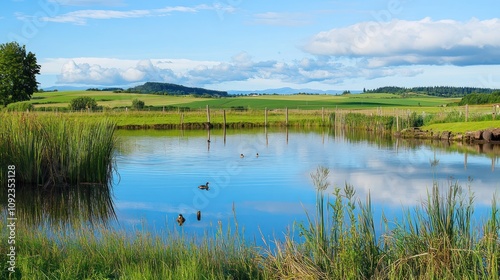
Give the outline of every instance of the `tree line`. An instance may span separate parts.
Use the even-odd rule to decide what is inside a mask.
[[[369,90],[365,90],[362,92],[371,93],[382,93],[405,94],[413,93],[418,94],[423,94],[432,96],[447,97],[463,97],[473,93],[489,94],[495,91],[495,89],[486,88],[470,87],[461,87],[443,86],[421,87],[411,87],[411,88],[391,86],[387,86]]]
[[[483,104],[496,104],[496,103],[500,104],[500,91],[497,91],[490,94],[474,93],[468,95],[462,98],[462,100],[457,104],[462,105],[463,105],[470,104],[468,105]]]

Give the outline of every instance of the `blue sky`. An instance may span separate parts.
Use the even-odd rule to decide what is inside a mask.
[[[370,89],[383,86],[466,86],[500,88],[500,1],[363,0],[343,1],[266,1],[232,0],[197,1],[182,0],[162,1],[112,0],[4,0],[0,14],[0,43],[16,41],[35,53],[42,68],[38,80],[42,87],[70,85],[77,86],[128,86],[151,81],[167,82],[223,90],[256,90],[281,87],[306,88],[325,90],[349,90]]]

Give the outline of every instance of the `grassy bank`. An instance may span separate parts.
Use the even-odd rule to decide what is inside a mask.
[[[15,166],[17,183],[41,185],[45,186],[58,184],[107,183],[111,180],[113,164],[113,152],[115,145],[115,140],[114,136],[115,124],[106,118],[101,118],[96,122],[83,119],[73,119],[67,116],[59,114],[48,115],[28,113],[3,113],[0,117],[2,121],[0,125],[0,163],[2,167],[2,176],[6,176],[4,170],[8,165]]]
[[[343,189],[335,187],[331,199],[328,198],[328,170],[320,167],[311,177],[317,189],[316,213],[309,213],[309,222],[299,226],[300,239],[294,239],[292,232],[282,240],[267,240],[269,247],[260,248],[244,241],[238,233],[218,227],[214,233],[196,239],[182,233],[182,228],[157,235],[141,231],[130,233],[109,230],[103,227],[72,232],[58,231],[50,235],[22,226],[16,227],[16,274],[12,275],[13,279],[227,279],[498,279],[500,260],[500,214],[493,198],[489,216],[481,217],[482,224],[473,222],[474,198],[472,193],[453,183],[446,187],[440,187],[435,183],[422,204],[414,209],[404,209],[405,217],[403,221],[388,221],[383,217],[383,233],[376,233],[370,197],[364,202],[356,197],[354,187],[347,185]],[[0,262],[3,266],[2,277],[7,278],[7,249],[2,245],[0,255]],[[1,218],[2,240],[7,238],[5,219]]]
[[[442,131],[449,131],[455,133],[464,133],[470,131],[476,131],[495,128],[500,128],[500,120],[491,120],[489,121],[482,121],[462,122],[442,123],[438,123],[426,125],[421,128],[427,130]]]

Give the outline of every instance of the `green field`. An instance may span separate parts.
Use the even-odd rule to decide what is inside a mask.
[[[71,115],[76,118],[95,119],[109,118],[122,128],[166,128],[174,126],[178,128],[180,124],[188,124],[188,128],[197,128],[207,121],[206,107],[210,108],[210,123],[221,126],[225,113],[228,127],[264,126],[266,120],[268,125],[275,126],[289,125],[294,126],[317,126],[328,125],[333,119],[333,113],[343,115],[350,113],[359,113],[370,116],[398,116],[403,122],[415,114],[424,118],[424,129],[447,130],[454,132],[462,132],[500,126],[496,120],[486,125],[483,121],[492,119],[492,105],[474,105],[468,107],[469,119],[467,124],[459,124],[465,120],[466,107],[457,105],[461,98],[446,98],[414,94],[405,96],[385,93],[371,93],[340,95],[308,95],[304,94],[239,96],[218,98],[203,98],[191,96],[179,96],[144,94],[118,93],[107,91],[63,91],[35,93],[29,102],[38,111],[68,111],[70,101],[76,97],[87,96],[94,98],[102,109],[101,113],[91,112],[79,112]],[[134,99],[144,100],[146,107],[141,111],[132,110],[131,106]],[[452,126],[438,123],[454,123]],[[288,110],[288,124],[285,118]],[[267,109],[267,120],[265,117],[265,109]]]
[[[193,109],[200,108],[204,108],[208,105],[213,108],[219,108],[244,107],[250,109],[262,109],[266,108],[271,109],[287,108],[304,109],[338,108],[345,109],[363,109],[381,107],[437,107],[452,103],[457,102],[461,99],[440,98],[436,97],[416,95],[409,97],[403,97],[399,95],[391,94],[361,94],[339,95],[271,95],[249,96],[218,98],[198,98],[190,96],[176,96],[145,94],[117,93],[102,91],[65,91],[61,92],[53,92],[35,93],[30,102],[36,107],[67,107],[72,99],[82,96],[89,96],[95,99],[100,106],[111,108],[131,106],[133,99],[139,99],[145,102],[145,106],[151,106],[160,107],[165,106],[188,107]]]

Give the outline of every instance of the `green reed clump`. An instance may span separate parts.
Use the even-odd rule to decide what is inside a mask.
[[[474,227],[473,220],[473,194],[464,195],[462,188],[455,183],[450,185],[444,195],[440,194],[439,187],[435,184],[426,201],[418,208],[414,209],[413,213],[407,210],[406,221],[396,224],[395,228],[384,236],[384,245],[390,265],[386,266],[386,273],[392,278],[420,278],[424,276],[428,279],[498,279],[498,259],[499,253],[498,249],[500,228],[498,222],[500,217],[497,210],[495,201],[493,201],[491,215],[481,230],[479,226]]]
[[[310,279],[350,279],[369,278],[374,276],[381,253],[378,247],[369,197],[365,205],[355,199],[355,192],[353,187],[347,184],[342,192],[338,187],[334,191],[334,201],[324,195],[329,185],[327,181],[329,170],[320,166],[315,173],[311,175],[317,191],[316,208],[316,215],[313,219],[308,216],[308,223],[299,225],[301,235],[304,239],[303,244],[292,240],[291,236],[287,236],[284,242],[276,241],[276,250],[268,252],[270,262],[266,263],[267,269],[271,270],[277,279],[285,278]],[[359,205],[359,211],[355,208]]]
[[[359,113],[350,113],[340,114],[332,113],[332,117],[337,124],[341,124],[343,126],[351,128],[370,130],[379,131],[390,131],[396,129],[396,117],[392,116],[375,115],[371,115]],[[400,120],[400,129],[403,125],[403,122]]]
[[[473,213],[474,196],[471,192],[464,194],[462,188],[456,184],[451,184],[443,196],[436,183],[423,203],[411,211],[407,210],[404,222],[390,221],[382,216],[384,232],[376,234],[369,194],[365,203],[355,199],[354,188],[346,184],[345,189],[334,188],[332,201],[324,193],[328,186],[327,178],[330,171],[321,166],[312,176],[317,192],[316,216],[300,226],[301,241],[293,240],[293,234],[288,234],[283,241],[275,240],[275,249],[268,248],[264,265],[266,270],[276,279],[290,278],[301,279],[499,279],[500,253],[500,215],[494,198],[492,205],[491,215],[481,228],[474,224]]]
[[[73,120],[62,115],[48,116],[39,116],[29,113],[3,113],[0,128],[1,133],[0,140],[0,160],[2,166],[11,165],[16,166],[16,182],[21,183],[43,185],[94,183],[110,183],[113,167],[113,153],[116,141],[114,136],[115,124],[107,119],[102,119],[97,121]]]

